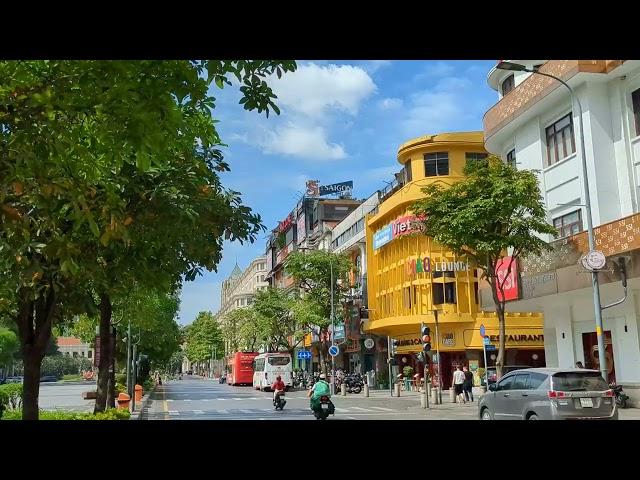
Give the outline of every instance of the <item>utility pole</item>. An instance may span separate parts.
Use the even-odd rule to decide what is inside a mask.
[[[131,373],[131,321],[130,318],[128,322],[127,337],[126,341],[127,343],[127,358],[126,371],[127,387],[127,391],[130,397],[132,396]]]
[[[332,346],[335,345],[335,329],[334,320],[335,316],[334,311],[334,290],[333,265],[333,260],[331,257],[330,262],[330,271],[331,293],[331,315],[332,335],[331,333]],[[335,396],[335,358],[332,354],[332,377],[330,385],[331,389],[331,394]]]
[[[434,309],[433,311],[435,319],[436,333],[436,342],[438,365],[438,387],[439,385],[438,391],[439,403],[442,404],[442,393],[443,385],[441,371],[441,365],[442,361],[440,353],[440,345],[439,341],[440,341],[438,325],[438,310]]]

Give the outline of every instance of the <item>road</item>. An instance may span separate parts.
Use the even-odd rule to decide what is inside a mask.
[[[142,413],[141,418],[151,420],[315,420],[308,406],[309,402],[305,391],[294,391],[286,393],[287,403],[283,411],[276,411],[272,405],[272,392],[260,392],[250,387],[234,387],[207,379],[185,376],[183,380],[169,382],[160,387],[152,394],[150,403]],[[365,399],[364,394],[332,397],[337,411],[329,420],[382,420],[451,419],[475,419],[477,412],[477,405],[453,405],[454,409],[446,409],[438,412],[422,410],[419,406],[419,399],[416,395],[390,399],[387,392],[376,392],[373,396]]]
[[[95,400],[83,400],[82,393],[86,391],[96,391],[96,381],[91,382],[74,383],[59,382],[45,383],[40,384],[39,397],[39,408],[46,410],[67,410],[87,412],[92,412],[95,405]]]

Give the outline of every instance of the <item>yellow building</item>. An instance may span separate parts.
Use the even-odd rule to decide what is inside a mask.
[[[497,345],[498,323],[495,313],[480,311],[478,292],[479,272],[471,264],[443,248],[421,233],[422,223],[409,211],[412,203],[423,197],[422,187],[437,182],[449,185],[464,178],[463,169],[468,160],[486,157],[482,131],[428,135],[414,139],[401,145],[397,158],[403,168],[396,176],[397,181],[382,193],[377,215],[367,217],[366,224],[369,318],[366,328],[370,333],[389,336],[394,340],[397,363],[401,368],[408,365],[417,369],[422,367],[413,354],[421,351],[420,326],[422,321],[431,328],[432,351],[437,349],[434,309],[438,309],[438,329],[442,375],[445,388],[449,386],[454,365],[461,363],[469,365],[472,370],[483,365],[483,340],[480,333],[482,324],[493,343]],[[507,365],[544,366],[543,318],[540,314],[508,313],[506,319],[507,331]],[[489,352],[488,365],[495,364],[496,352]]]

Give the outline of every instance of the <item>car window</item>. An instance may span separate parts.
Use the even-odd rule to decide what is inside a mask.
[[[552,380],[553,382],[553,389],[556,391],[602,391],[610,389],[609,388],[606,382],[598,372],[562,372],[554,375]]]
[[[528,388],[528,381],[529,375],[527,374],[517,374],[513,383],[513,385],[511,389],[516,390],[524,390]]]
[[[515,376],[509,376],[504,378],[498,382],[497,386],[497,390],[503,391],[504,390],[510,390],[514,388],[512,388],[514,377]]]
[[[546,381],[547,377],[547,375],[538,373],[530,373],[529,376],[529,382],[528,389],[537,389]]]

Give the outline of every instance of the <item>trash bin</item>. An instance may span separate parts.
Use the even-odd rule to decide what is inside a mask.
[[[118,409],[127,409],[129,408],[130,400],[130,396],[123,392],[118,395],[118,396],[116,400]]]
[[[141,401],[144,394],[144,391],[142,386],[138,384],[136,384],[135,387],[135,400],[136,402],[140,402]]]
[[[450,388],[449,391],[450,402],[452,403],[456,403],[456,397],[454,388]]]

